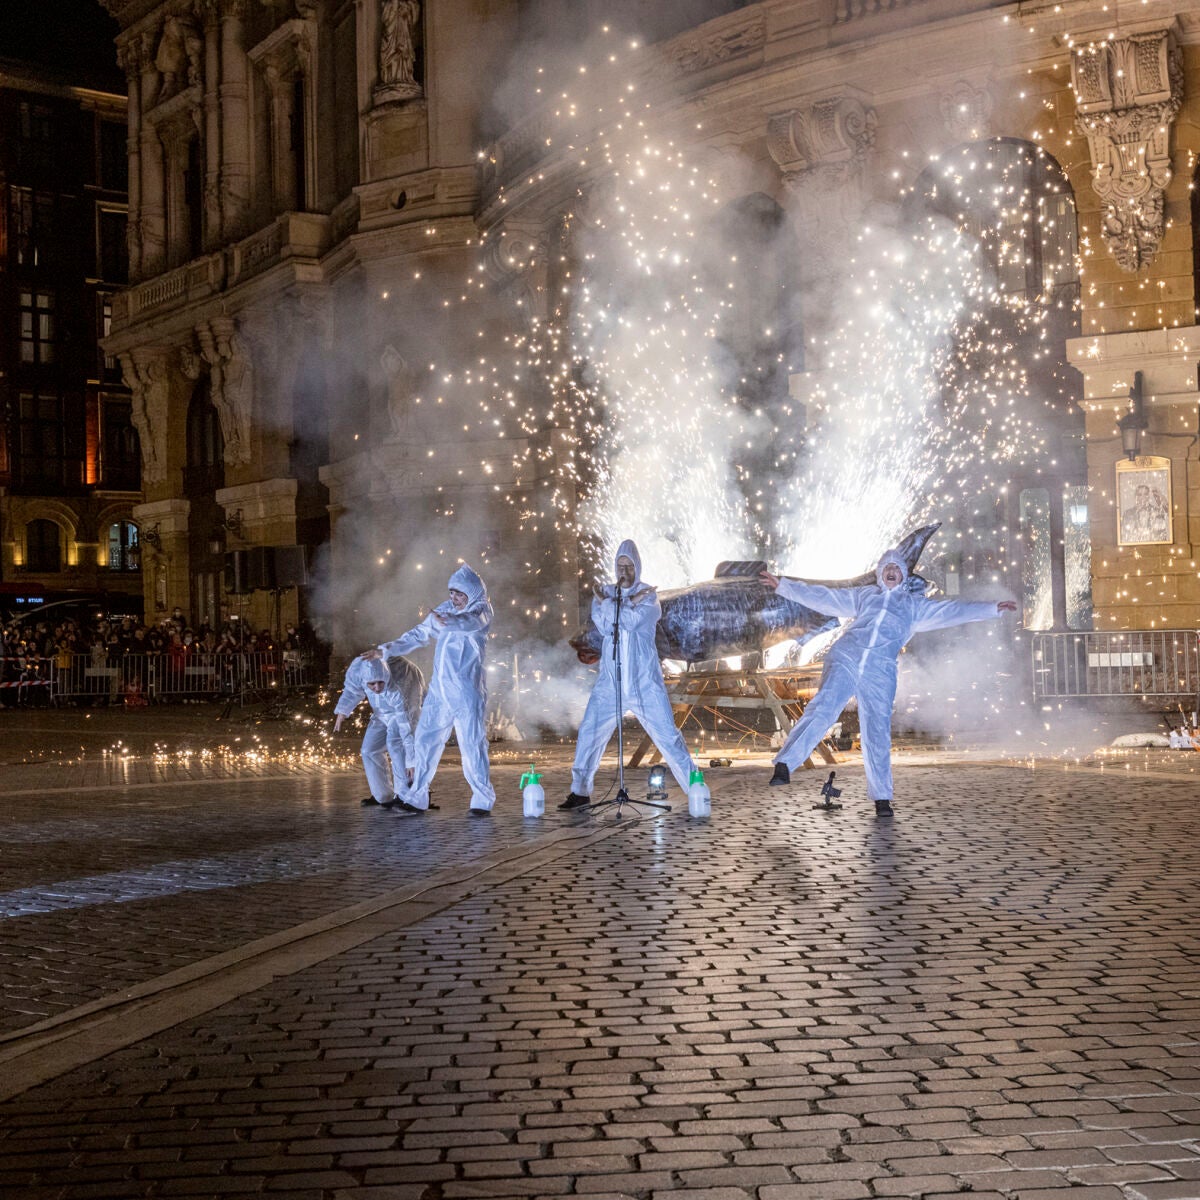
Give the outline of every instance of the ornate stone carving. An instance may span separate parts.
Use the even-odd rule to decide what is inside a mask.
[[[379,85],[375,91],[376,103],[411,99],[422,95],[422,88],[416,77],[416,50],[419,33],[421,10],[419,0],[382,0],[380,10]]]
[[[759,14],[747,23],[706,35],[679,39],[667,46],[667,54],[677,73],[686,75],[724,64],[761,50],[766,40],[766,20]]]
[[[156,101],[160,103],[186,87],[202,85],[203,38],[193,21],[180,16],[169,16],[164,23],[153,63],[160,74],[160,85]]]
[[[539,317],[538,288],[543,281],[548,258],[547,237],[541,226],[507,221],[503,226],[490,231],[484,247],[483,262],[489,276],[502,289],[507,291],[524,324],[529,328]]]
[[[251,448],[249,434],[254,388],[254,371],[250,348],[246,340],[238,331],[235,320],[230,317],[217,317],[196,327],[196,333],[201,356],[209,368],[210,395],[219,415],[224,443],[224,459],[231,465],[240,465],[249,461]]]
[[[844,96],[815,102],[809,108],[776,114],[768,119],[767,146],[796,202],[797,223],[804,238],[810,273],[820,275],[828,269],[831,259],[844,244],[863,207],[863,164],[875,142],[876,112],[854,97]]]
[[[859,165],[874,144],[877,121],[875,110],[867,107],[854,97],[838,97],[818,101],[806,109],[790,111],[773,115],[768,119],[767,142],[769,153],[782,171],[786,182],[792,182],[792,177],[819,167]]]
[[[1126,271],[1135,272],[1154,259],[1165,228],[1164,193],[1173,175],[1170,154],[1170,127],[1181,106],[1184,76],[1179,50],[1171,30],[1163,29],[1077,47],[1072,58],[1072,80],[1076,98],[1076,126],[1088,139],[1093,167],[1092,184],[1102,206],[1102,236],[1115,261]]]
[[[144,483],[151,484],[162,482],[166,471],[166,426],[170,372],[164,354],[152,351],[135,351],[118,356],[124,381],[131,391],[131,417],[139,435]]]
[[[941,114],[948,135],[953,142],[958,143],[979,140],[988,136],[989,123],[993,107],[993,98],[988,90],[975,87],[966,80],[961,80],[940,97]]]

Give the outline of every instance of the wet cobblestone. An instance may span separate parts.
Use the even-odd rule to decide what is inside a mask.
[[[905,1196],[1042,1200],[1072,1190],[1088,1200],[1200,1198],[1200,938],[1194,917],[1200,872],[1200,809],[1182,759],[1135,760],[1101,770],[952,763],[932,758],[901,760],[895,820],[875,821],[856,764],[839,767],[844,809],[814,812],[819,775],[771,790],[761,765],[714,773],[713,820],[693,823],[678,803],[665,818],[629,819],[615,835],[267,986],[0,1105],[0,1194],[24,1197],[305,1196],[313,1200],[585,1195],[780,1200]],[[489,823],[462,820],[465,794],[427,817],[382,826],[356,807],[357,779],[317,777],[276,796],[266,781],[168,788],[85,833],[90,844],[106,835],[112,868],[140,871],[139,819],[162,820],[207,863],[279,859],[293,875],[191,895],[162,896],[10,919],[0,929],[40,923],[47,954],[80,920],[79,943],[109,936],[108,953],[134,959],[190,921],[202,940],[223,922],[252,936],[281,907],[297,922],[331,892],[341,903],[529,836],[513,796]],[[14,867],[5,889],[38,884]],[[65,836],[62,862],[88,861]],[[93,913],[117,914],[109,934]]]

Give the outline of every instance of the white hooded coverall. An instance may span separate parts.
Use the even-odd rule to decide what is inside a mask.
[[[632,712],[659,750],[681,789],[687,793],[694,764],[675,721],[664,683],[661,663],[655,643],[655,631],[662,612],[655,588],[641,581],[641,559],[634,542],[628,539],[620,544],[616,558],[627,557],[634,565],[634,584],[621,593],[619,633],[623,709]],[[591,617],[603,639],[597,678],[580,725],[572,774],[572,793],[589,797],[601,756],[617,725],[617,677],[613,646],[613,628],[617,613],[616,585],[607,584],[601,596],[593,599]]]
[[[922,587],[913,591],[903,557],[893,549],[882,554],[877,569],[878,584],[851,588],[836,588],[782,578],[777,594],[828,615],[853,619],[826,655],[819,688],[774,759],[794,772],[809,756],[841,714],[850,698],[857,696],[861,738],[868,797],[876,801],[893,799],[893,781],[890,755],[892,710],[896,691],[899,653],[914,633],[999,617],[997,603],[925,599]],[[898,565],[905,579],[890,590],[882,582],[883,567],[890,562]]]
[[[408,793],[407,768],[415,762],[413,730],[420,713],[424,681],[420,670],[405,658],[396,657],[385,666],[379,660],[355,659],[346,671],[342,693],[334,710],[336,716],[349,716],[364,698],[369,702],[372,713],[363,737],[361,756],[372,797],[381,804],[397,796],[404,799]],[[365,686],[374,678],[386,683],[384,691],[378,694]]]
[[[432,677],[415,735],[415,775],[406,801],[419,809],[429,807],[429,788],[452,728],[457,736],[464,775],[472,791],[471,808],[491,811],[496,799],[490,780],[485,714],[487,695],[484,667],[485,649],[493,612],[483,580],[465,563],[453,573],[447,586],[468,596],[466,607],[458,611],[449,599],[436,606],[424,620],[395,640],[379,645],[385,659],[401,655],[436,639]]]

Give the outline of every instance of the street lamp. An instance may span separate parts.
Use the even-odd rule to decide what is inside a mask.
[[[1144,411],[1142,391],[1142,373],[1139,371],[1134,373],[1134,385],[1129,389],[1130,409],[1117,423],[1120,432],[1123,450],[1130,461],[1134,460],[1140,455],[1142,436],[1149,427]]]

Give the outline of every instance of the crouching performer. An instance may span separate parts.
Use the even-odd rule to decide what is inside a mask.
[[[429,787],[452,729],[457,735],[464,776],[472,791],[470,816],[489,817],[496,798],[491,784],[485,718],[487,694],[484,670],[485,648],[494,612],[483,581],[472,569],[464,564],[449,579],[449,599],[436,606],[420,623],[396,639],[366,653],[363,657],[392,659],[436,639],[432,677],[415,734],[415,769],[408,795],[396,804],[400,811],[423,814],[430,806]]]
[[[694,764],[674,719],[654,638],[662,610],[654,587],[641,581],[641,560],[633,540],[622,541],[616,555],[616,582],[596,589],[591,611],[592,619],[604,639],[597,677],[578,732],[570,795],[558,808],[568,810],[589,806],[592,787],[601,756],[617,725],[617,664],[613,652],[613,629],[619,613],[619,635],[622,701],[625,710],[633,713],[659,750],[681,789],[687,793]]]
[[[420,714],[425,679],[419,669],[406,658],[396,657],[385,666],[381,660],[355,659],[347,670],[342,693],[335,708],[334,733],[338,732],[344,721],[365,697],[370,703],[371,715],[362,742],[361,755],[371,794],[360,802],[365,806],[378,805],[388,809],[407,794],[415,761],[413,731]]]
[[[914,633],[996,618],[1003,612],[1016,611],[1015,601],[928,600],[924,596],[924,580],[908,577],[905,562],[896,550],[887,550],[879,560],[876,585],[840,589],[762,574],[761,583],[785,597],[822,613],[851,620],[826,657],[818,690],[776,756],[772,785],[785,784],[829,730],[852,697],[857,697],[867,790],[879,816],[892,815],[891,718],[896,689],[899,653]]]

